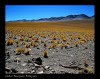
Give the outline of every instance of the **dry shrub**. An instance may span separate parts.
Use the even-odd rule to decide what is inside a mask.
[[[44,51],[43,56],[45,57],[43,58],[48,58],[48,51]]]
[[[30,44],[26,44],[25,46],[26,48],[30,48]]]
[[[29,55],[31,51],[31,49],[29,48],[17,48],[16,51],[16,55],[25,54],[25,55]]]
[[[14,41],[10,39],[6,41],[6,45],[8,46],[13,45]]]
[[[34,47],[37,47],[39,45],[36,43],[34,43]]]
[[[93,74],[93,67],[92,69],[86,61],[84,64],[84,68],[78,72],[80,73],[78,74]]]

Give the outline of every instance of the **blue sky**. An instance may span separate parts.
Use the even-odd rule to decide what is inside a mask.
[[[81,14],[85,14],[89,16],[91,16],[95,15],[95,6],[93,5],[6,5],[5,8],[5,19],[6,21],[13,20],[20,20],[25,19],[29,20],[36,19],[45,18],[54,17],[65,16],[70,15]]]

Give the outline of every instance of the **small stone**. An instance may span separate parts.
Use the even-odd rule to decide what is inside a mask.
[[[28,63],[24,63],[20,65],[25,66],[28,65],[26,64]]]
[[[54,72],[56,71],[52,69],[51,71]]]
[[[27,67],[26,69],[23,70],[27,71]]]
[[[47,69],[50,67],[48,66],[43,67],[46,69]]]
[[[43,74],[43,71],[39,71],[41,72],[38,72],[38,74]]]
[[[19,58],[17,58],[13,61],[16,62],[20,62],[22,60]]]
[[[53,68],[49,67],[50,70]]]
[[[17,73],[19,71],[15,70],[17,69],[11,68],[11,70],[13,73]]]
[[[73,57],[73,55],[70,56]]]
[[[52,53],[54,53],[53,51]]]
[[[34,73],[35,71],[36,70],[32,70],[31,73]]]
[[[19,72],[22,74],[24,74],[24,72]]]
[[[31,67],[32,70],[36,68],[35,67]]]
[[[42,60],[39,56],[38,59],[37,57],[35,63],[39,65],[42,65]]]
[[[34,65],[37,67],[39,67],[39,65],[37,64]]]
[[[10,72],[11,69],[7,67],[5,67],[5,71]]]

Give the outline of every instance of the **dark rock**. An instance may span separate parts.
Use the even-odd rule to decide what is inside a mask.
[[[35,63],[39,65],[42,65],[42,59],[39,57],[38,59],[37,57]]]
[[[6,66],[5,71],[7,72],[11,72],[10,68],[7,68]]]
[[[17,73],[19,71],[15,70],[17,69],[11,68],[11,70],[13,73]]]

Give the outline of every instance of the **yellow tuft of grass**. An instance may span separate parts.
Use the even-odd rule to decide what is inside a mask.
[[[31,49],[29,48],[16,48],[16,55],[25,54],[25,55],[29,55],[31,51]]]
[[[30,44],[26,44],[25,46],[26,48],[30,48]]]
[[[6,45],[8,46],[13,45],[14,41],[10,39],[6,41]]]
[[[43,56],[45,57],[43,58],[48,58],[48,51],[44,51]]]

